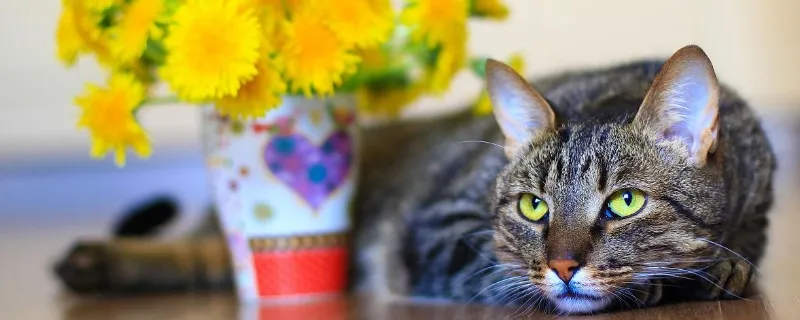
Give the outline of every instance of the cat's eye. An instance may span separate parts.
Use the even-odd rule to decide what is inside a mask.
[[[537,197],[532,194],[524,194],[520,197],[519,204],[519,209],[520,213],[525,219],[536,222],[541,220],[546,217],[549,212],[549,208],[546,202],[538,197]]]
[[[609,197],[607,201],[605,213],[608,218],[622,218],[634,215],[640,212],[646,203],[647,198],[645,193],[637,189],[622,189],[615,192]]]

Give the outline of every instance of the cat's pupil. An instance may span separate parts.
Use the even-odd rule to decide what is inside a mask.
[[[532,204],[533,209],[537,209],[538,206],[541,201],[541,199],[537,198],[536,197],[533,201],[533,206]]]
[[[632,195],[630,191],[625,191],[622,196],[623,196],[623,200],[625,201],[626,205],[630,206],[632,201]]]

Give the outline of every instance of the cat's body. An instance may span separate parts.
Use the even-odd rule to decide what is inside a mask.
[[[670,154],[664,163],[683,167],[679,170],[642,161],[663,155],[663,150],[645,144],[643,136],[630,136],[620,127],[632,123],[663,62],[645,61],[609,68],[562,75],[534,82],[559,119],[552,134],[533,137],[532,144],[521,146],[512,153],[507,128],[490,117],[461,113],[441,118],[401,122],[364,131],[358,195],[355,200],[354,289],[376,293],[386,297],[415,296],[490,303],[532,303],[544,295],[561,312],[591,312],[629,303],[648,305],[671,299],[737,297],[748,288],[753,268],[749,263],[758,264],[766,243],[767,212],[772,200],[771,180],[775,165],[771,148],[755,116],[741,99],[724,87],[719,93],[719,133],[705,164],[692,168]],[[639,171],[649,174],[639,188],[653,193],[642,216],[609,222],[593,213],[604,200],[585,191],[610,187]],[[509,209],[516,206],[508,190],[521,190],[549,200],[549,227],[523,219]],[[574,271],[574,276],[590,283],[589,277],[606,277],[622,288],[600,288],[617,294],[602,296],[591,289],[569,288],[573,267],[565,279],[556,261],[579,261],[582,272]],[[636,254],[662,264],[637,269],[628,255]],[[628,244],[609,245],[621,239],[637,243],[638,248],[616,252]],[[553,293],[553,282],[566,279],[566,291]],[[689,270],[693,272],[664,269],[661,273],[643,270],[656,267]],[[706,246],[690,237],[700,237],[715,243]],[[604,139],[625,139],[625,144],[606,143]],[[641,224],[634,228],[625,226],[626,220]],[[570,254],[553,258],[554,251]],[[651,255],[635,253],[643,249]],[[677,238],[691,234],[687,240]],[[671,257],[682,261],[665,261]]]

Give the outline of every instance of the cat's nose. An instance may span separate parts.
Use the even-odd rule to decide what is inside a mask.
[[[548,261],[548,265],[552,270],[556,272],[559,277],[567,284],[578,269],[580,265],[577,261],[570,259],[554,259]]]

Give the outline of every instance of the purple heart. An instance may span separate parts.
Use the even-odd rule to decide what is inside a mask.
[[[296,192],[316,210],[326,199],[333,192],[344,182],[349,172],[352,159],[352,152],[351,139],[345,131],[337,131],[330,135],[320,147],[315,146],[304,137],[298,134],[278,135],[271,139],[264,150],[264,160],[272,174]]]

